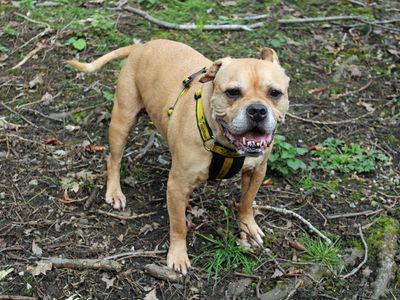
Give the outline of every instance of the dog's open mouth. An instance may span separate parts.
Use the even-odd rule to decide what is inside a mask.
[[[265,150],[270,146],[273,140],[275,132],[269,133],[262,133],[257,130],[253,130],[245,133],[241,135],[237,135],[230,132],[224,127],[224,132],[226,137],[235,147],[238,152],[245,155],[252,156],[258,156],[264,154]]]

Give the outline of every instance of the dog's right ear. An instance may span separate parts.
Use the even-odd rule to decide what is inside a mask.
[[[225,57],[227,58],[223,58],[216,61],[208,68],[207,69],[206,73],[198,80],[203,83],[214,80],[215,77],[217,73],[222,65],[227,63],[232,60],[231,59],[230,57]]]
[[[260,54],[262,59],[265,60],[275,63],[280,64],[279,61],[278,57],[276,53],[272,48],[265,47],[260,50]]]

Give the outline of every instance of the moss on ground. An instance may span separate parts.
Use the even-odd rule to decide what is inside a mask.
[[[385,234],[389,233],[393,235],[397,235],[400,229],[400,225],[399,221],[391,217],[383,216],[376,219],[374,223],[369,230],[369,234],[366,240],[369,249],[370,257],[376,260],[380,250],[382,244],[382,240],[384,240]]]

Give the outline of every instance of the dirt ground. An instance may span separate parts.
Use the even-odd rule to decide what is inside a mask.
[[[378,164],[375,171],[361,174],[316,170],[283,176],[269,169],[256,199],[257,204],[285,208],[296,212],[333,239],[339,238],[343,257],[348,256],[350,250],[361,244],[358,228],[360,223],[366,235],[369,227],[378,217],[389,216],[399,220],[400,170],[400,111],[399,84],[400,36],[398,23],[367,24],[356,20],[319,23],[277,24],[279,18],[367,14],[375,20],[400,19],[400,4],[396,1],[360,1],[323,2],[328,7],[322,12],[319,1],[305,5],[297,1],[271,2],[253,1],[224,1],[227,17],[235,16],[235,6],[245,15],[268,13],[273,20],[263,28],[252,31],[186,32],[163,29],[125,11],[109,9],[117,5],[112,1],[65,1],[60,6],[38,6],[45,1],[37,1],[35,9],[14,6],[10,1],[0,1],[0,271],[13,270],[0,281],[0,295],[15,295],[44,299],[142,299],[208,299],[254,299],[278,285],[307,277],[308,265],[296,264],[303,255],[292,247],[291,242],[310,232],[304,223],[288,215],[264,210],[256,218],[266,234],[266,245],[285,273],[275,277],[277,265],[259,249],[253,250],[261,262],[250,276],[233,267],[222,272],[217,281],[209,280],[200,260],[183,281],[175,283],[155,278],[145,272],[145,265],[152,263],[164,265],[168,245],[168,217],[166,207],[166,185],[170,161],[168,149],[145,114],[129,138],[122,167],[123,189],[128,200],[125,212],[113,211],[104,201],[106,160],[108,152],[107,131],[112,105],[112,97],[120,63],[115,61],[94,74],[86,75],[78,73],[62,64],[66,59],[77,58],[87,61],[122,45],[158,38],[169,38],[187,43],[212,59],[224,56],[257,56],[262,45],[276,47],[291,80],[290,97],[292,115],[279,130],[291,144],[307,148],[332,137],[384,153],[390,160]],[[240,194],[240,180],[239,175],[231,180],[207,183],[193,193],[188,218],[190,229],[188,235],[189,252],[193,260],[209,243],[198,234],[218,236],[218,228],[223,228],[226,222],[222,206],[229,208],[233,234],[237,235],[235,204]],[[340,278],[361,263],[362,256],[347,264],[339,272],[331,272],[303,287],[298,285],[286,299],[371,299],[380,262],[372,254],[360,271],[346,279]],[[94,259],[111,257],[122,266],[120,270],[61,267],[47,268],[37,264],[47,258]],[[384,299],[400,299],[400,271],[396,272]],[[107,21],[93,25],[93,15],[107,10],[107,20],[113,20],[113,28],[107,28]],[[72,46],[71,37],[84,37],[87,44],[82,52]],[[308,191],[301,183],[306,174],[320,184]],[[328,218],[334,214],[366,212],[348,217]],[[161,0],[149,13],[164,9]],[[83,27],[72,25],[71,20],[84,20]],[[140,1],[144,10],[152,1]],[[135,256],[117,256],[127,252],[136,252]],[[396,263],[400,262],[398,241]],[[146,148],[143,157],[136,158]]]

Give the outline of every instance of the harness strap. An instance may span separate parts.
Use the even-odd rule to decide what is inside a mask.
[[[211,129],[205,117],[200,89],[195,92],[196,108],[196,112],[197,124],[204,146],[207,150],[212,152],[212,160],[209,169],[209,180],[222,179],[230,178],[237,174],[241,169],[243,165],[245,157],[241,155],[236,151],[228,148],[216,142]],[[213,144],[211,147],[208,146],[209,142]]]
[[[168,113],[167,111],[169,117],[171,116],[175,108],[175,107],[182,96],[183,96],[187,93],[190,88],[191,84],[196,77],[204,73],[206,73],[207,69],[208,68],[204,67],[203,68],[196,72],[192,74],[186,78],[182,81],[183,88],[177,97],[173,105],[168,109]]]

